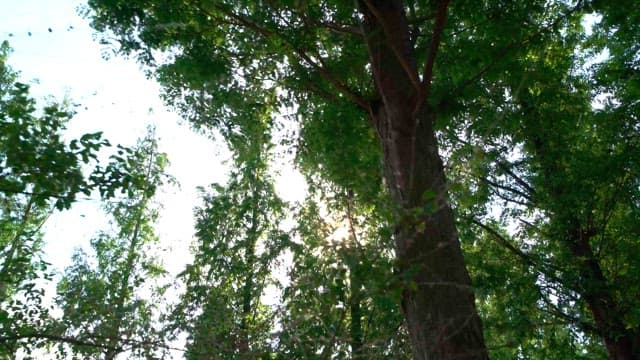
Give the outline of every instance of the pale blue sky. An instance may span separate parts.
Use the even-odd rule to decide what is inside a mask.
[[[224,147],[203,136],[195,134],[185,125],[179,125],[180,118],[166,109],[159,98],[159,84],[146,78],[140,68],[134,61],[115,57],[105,61],[102,56],[106,49],[94,41],[88,21],[79,17],[76,8],[84,2],[77,0],[0,0],[0,41],[8,40],[13,50],[9,60],[10,65],[22,74],[20,80],[32,84],[32,95],[39,99],[51,95],[60,101],[66,97],[79,104],[76,115],[69,125],[68,136],[73,138],[88,132],[104,131],[104,136],[114,144],[133,145],[137,137],[144,135],[147,124],[155,124],[161,150],[167,153],[171,162],[168,172],[177,178],[182,187],[164,189],[157,200],[163,204],[157,231],[162,243],[161,248],[166,249],[162,258],[168,270],[175,274],[191,259],[189,251],[193,233],[193,208],[199,203],[196,187],[225,181],[226,169],[222,164],[230,156]],[[89,247],[89,240],[98,230],[105,229],[104,215],[98,210],[99,201],[82,199],[69,211],[55,213],[45,225],[46,257],[59,272],[69,265],[74,247]],[[276,189],[285,200],[294,201],[302,198],[305,186],[301,175],[289,167],[280,169],[282,174],[276,184]],[[280,166],[291,159],[279,159]]]
[[[190,131],[186,125],[179,125],[179,116],[166,111],[159,98],[159,87],[154,81],[147,79],[135,61],[114,57],[106,62],[101,55],[105,49],[94,40],[87,21],[77,15],[76,10],[81,1],[73,0],[56,1],[50,0],[0,0],[0,41],[8,40],[13,50],[9,60],[10,65],[21,73],[21,81],[32,83],[32,93],[37,99],[50,95],[60,100],[66,97],[79,104],[76,115],[69,125],[68,137],[76,137],[87,132],[104,131],[104,136],[115,144],[133,145],[137,137],[144,135],[146,126],[154,123],[160,138],[160,149],[169,154],[171,165],[168,171],[179,179],[182,188],[168,188],[159,196],[164,205],[157,232],[172,255],[165,258],[167,265],[175,271],[180,269],[189,258],[187,249],[192,235],[192,210],[197,201],[195,187],[225,180],[225,171],[220,162],[227,157],[224,147]],[[47,257],[60,271],[68,262],[75,246],[87,246],[89,238],[104,225],[103,215],[96,211],[99,201],[81,200],[69,211],[55,214],[46,225]]]
[[[228,157],[225,147],[191,131],[187,125],[179,125],[180,117],[166,110],[159,97],[159,86],[155,81],[147,79],[135,61],[116,57],[104,60],[102,56],[107,49],[95,41],[87,20],[77,15],[77,8],[85,2],[78,0],[0,0],[0,41],[8,40],[13,49],[9,62],[14,69],[20,71],[22,82],[38,79],[32,86],[32,93],[37,99],[51,95],[60,100],[66,97],[79,104],[76,115],[69,125],[68,137],[76,137],[87,132],[104,131],[104,136],[115,144],[133,145],[137,137],[144,135],[147,124],[155,124],[160,141],[160,149],[168,154],[171,163],[168,172],[177,178],[182,187],[165,189],[159,198],[163,208],[157,229],[164,247],[171,250],[163,260],[172,273],[179,271],[190,258],[188,249],[193,233],[193,208],[198,202],[196,187],[225,181],[226,169],[222,164]],[[88,241],[95,232],[104,226],[104,216],[96,210],[100,202],[83,200],[74,205],[73,210],[55,214],[46,225],[47,257],[59,271],[69,263],[72,250],[78,246],[88,246]],[[277,180],[276,189],[285,200],[294,201],[303,198],[305,185],[301,175],[289,167],[280,167],[281,175]],[[279,159],[281,165],[292,159]]]

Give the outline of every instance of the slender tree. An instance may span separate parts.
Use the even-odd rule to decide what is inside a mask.
[[[95,253],[93,257],[79,249],[73,257],[73,263],[59,282],[57,303],[64,313],[61,320],[65,338],[79,340],[75,343],[69,341],[72,353],[83,356],[98,356],[107,360],[115,359],[118,354],[128,352],[133,356],[144,358],[159,358],[162,354],[163,342],[158,323],[158,308],[152,300],[162,296],[162,290],[153,281],[166,273],[151,253],[158,240],[154,233],[153,225],[157,217],[157,207],[153,203],[153,197],[159,187],[168,180],[163,172],[167,162],[166,155],[158,152],[156,140],[151,130],[132,150],[122,149],[115,156],[126,162],[133,183],[124,190],[124,197],[106,203],[104,209],[113,219],[115,233],[101,232],[90,242]],[[62,346],[60,355],[65,356],[66,352]]]
[[[242,115],[246,120],[241,120],[224,130],[229,147],[234,154],[234,166],[226,185],[214,184],[203,196],[204,204],[196,209],[196,233],[197,241],[193,248],[194,260],[182,274],[187,288],[176,311],[175,328],[188,332],[187,359],[250,359],[267,358],[272,352],[272,333],[274,329],[274,310],[264,303],[267,288],[276,284],[276,280],[272,275],[280,255],[288,243],[288,235],[279,227],[287,205],[276,195],[268,166],[272,157],[270,129],[272,125],[271,109],[263,105],[246,107]]]
[[[98,183],[107,178],[98,171],[94,172],[92,179],[82,174],[82,165],[94,160],[98,149],[108,144],[99,133],[83,135],[80,139],[66,142],[63,135],[66,125],[73,115],[72,109],[65,103],[51,102],[38,109],[36,100],[29,95],[30,87],[18,81],[18,74],[7,65],[7,58],[10,52],[9,43],[3,42],[0,46],[0,357],[14,357],[19,347],[27,352],[40,342],[35,335],[50,327],[49,308],[42,303],[44,290],[38,280],[50,280],[51,274],[47,264],[42,258],[43,241],[41,227],[52,212],[70,207],[78,193],[88,194],[94,187],[109,188],[106,183]]]

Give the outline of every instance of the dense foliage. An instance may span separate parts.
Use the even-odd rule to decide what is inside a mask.
[[[29,96],[29,86],[16,80],[18,75],[5,64],[10,50],[7,42],[3,42],[0,49],[0,338],[4,346],[0,347],[0,356],[7,356],[24,344],[30,342],[30,334],[48,326],[48,309],[42,306],[42,289],[37,285],[38,279],[50,279],[50,274],[42,257],[42,225],[52,211],[70,207],[78,192],[87,193],[97,186],[106,186],[105,182],[99,183],[93,180],[108,179],[100,169],[96,169],[91,179],[84,178],[81,165],[95,159],[97,150],[108,143],[101,139],[100,133],[83,135],[81,139],[66,143],[61,135],[73,112],[64,104],[50,103],[41,110],[36,110],[36,101]]]
[[[80,357],[114,359],[119,353],[146,358],[155,358],[163,354],[161,329],[158,316],[161,309],[159,305],[165,289],[153,281],[166,273],[155,256],[158,241],[153,228],[158,214],[157,205],[152,201],[158,187],[170,180],[163,172],[167,160],[165,154],[159,153],[153,133],[149,132],[133,149],[121,149],[116,156],[125,162],[130,174],[138,180],[128,187],[124,197],[106,203],[103,210],[112,217],[112,232],[100,231],[90,242],[94,254],[88,254],[79,248],[73,256],[73,263],[58,282],[58,296],[56,301],[63,313],[58,330],[77,341],[71,344],[70,351],[61,345],[60,352],[62,357],[70,356],[69,352]]]
[[[640,55],[640,3],[636,1],[456,1],[376,0],[224,1],[90,0],[85,12],[105,42],[120,54],[136,56],[163,85],[164,100],[195,128],[222,140],[234,155],[228,181],[202,190],[202,204],[196,207],[193,260],[178,277],[179,300],[159,306],[151,301],[165,288],[154,287],[152,279],[164,273],[152,258],[154,208],[150,201],[161,182],[164,160],[150,138],[112,158],[112,163],[84,177],[79,165],[95,159],[95,151],[108,144],[94,133],[67,144],[55,136],[72,114],[59,105],[47,106],[38,117],[27,89],[6,66],[0,67],[0,193],[2,197],[0,291],[0,337],[9,358],[31,338],[36,346],[61,342],[58,355],[153,358],[163,357],[183,338],[185,359],[443,359],[455,357],[474,359],[636,359],[640,358]],[[58,286],[58,305],[65,315],[56,320],[40,303],[42,295],[33,281],[47,277],[47,266],[39,260],[40,226],[51,210],[69,208],[78,192],[88,193],[97,188],[106,199],[123,190],[126,198],[104,205],[119,233],[101,233],[92,241],[96,261],[79,252]],[[282,149],[295,154],[294,164],[307,179],[308,197],[295,204],[285,203],[274,189],[276,159]]]
[[[97,163],[98,151],[111,145],[97,133],[87,134],[66,143],[63,131],[74,113],[67,104],[49,103],[41,110],[36,110],[37,101],[29,96],[29,86],[17,81],[18,74],[5,65],[10,46],[4,41],[0,54],[0,327],[0,358],[12,359],[19,355],[26,356],[34,349],[55,344],[71,344],[74,352],[94,354],[104,351],[138,349],[140,340],[147,341],[145,333],[153,331],[146,323],[140,324],[134,334],[123,335],[122,322],[131,325],[131,317],[148,322],[156,316],[145,303],[131,293],[130,282],[140,288],[142,279],[162,272],[150,259],[143,260],[140,254],[153,239],[153,219],[156,215],[148,202],[162,182],[166,156],[157,152],[154,138],[148,138],[132,149],[120,146],[106,163]],[[87,196],[96,193],[100,195],[120,232],[116,236],[101,232],[92,242],[98,262],[98,269],[93,270],[82,253],[74,255],[75,264],[59,284],[61,295],[58,308],[53,308],[49,297],[45,296],[45,282],[53,280],[53,270],[43,259],[42,226],[52,212],[68,208],[76,201],[79,193]],[[59,309],[65,311],[62,320],[53,314]],[[155,351],[155,341],[144,347]],[[111,318],[115,308],[119,308],[115,319]]]

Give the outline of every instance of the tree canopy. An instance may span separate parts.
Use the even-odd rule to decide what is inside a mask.
[[[382,358],[446,359],[581,358],[640,359],[640,240],[640,27],[640,4],[636,1],[474,1],[360,0],[353,2],[322,0],[271,1],[181,0],[90,0],[83,12],[106,45],[119,54],[137,58],[162,85],[164,101],[189,121],[193,128],[223,140],[234,156],[228,182],[202,190],[202,204],[195,209],[196,235],[193,260],[176,280],[185,286],[177,302],[157,311],[162,331],[148,326],[136,336],[120,333],[122,317],[104,314],[92,320],[110,327],[106,349],[121,349],[131,341],[167,349],[168,342],[186,335],[186,359]],[[114,283],[105,267],[98,294],[113,292],[112,300],[92,300],[136,318],[131,323],[147,324],[143,303],[133,301],[134,286],[125,291],[121,274],[138,274],[132,264],[111,259],[111,251],[138,255],[133,236],[96,247],[97,256],[116,266]],[[76,170],[73,184],[61,183],[56,172],[41,193],[55,193],[58,208],[69,207],[75,193],[106,182],[101,194],[111,196],[120,188],[134,198],[136,186],[151,181],[115,161],[87,178]],[[297,204],[284,203],[274,189],[274,159],[281,150],[295,154],[294,164],[310,185],[307,198]],[[71,171],[79,159],[86,162],[102,143],[99,135],[89,135],[68,146],[76,155],[59,169],[54,160],[44,159],[52,170]],[[18,84],[10,98],[17,104],[0,108],[15,124],[32,111]],[[25,175],[2,176],[0,186],[20,192],[39,186]],[[59,289],[71,289],[75,275],[94,273],[80,262]],[[21,155],[14,166],[7,146],[6,167],[28,167],[34,155]],[[141,217],[132,209],[114,217],[121,226]],[[71,319],[69,336],[87,337]],[[72,310],[76,298],[61,298],[61,306]],[[150,350],[132,354],[142,357],[162,356]],[[153,332],[154,341],[143,340],[147,330]],[[101,335],[96,324],[89,336]],[[38,148],[35,139],[25,142]]]

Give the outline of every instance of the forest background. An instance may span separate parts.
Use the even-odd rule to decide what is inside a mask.
[[[638,182],[640,70],[639,7],[638,2],[485,2],[358,1],[354,4],[328,1],[231,1],[101,1],[66,9],[43,3],[3,20],[0,32],[16,50],[14,55],[5,42],[0,55],[0,143],[2,210],[0,241],[0,357],[56,356],[60,358],[418,358],[595,358],[634,359],[640,357]],[[48,90],[68,92],[67,98],[47,99]],[[176,113],[199,135],[188,134]],[[34,7],[48,16],[34,21]],[[94,30],[100,45],[87,42]],[[160,98],[175,114],[166,113]]]

